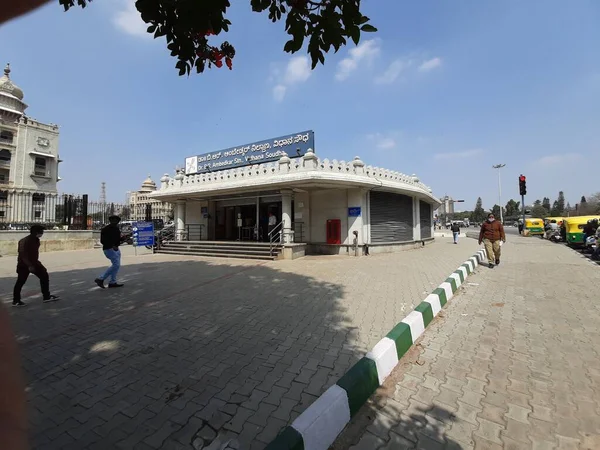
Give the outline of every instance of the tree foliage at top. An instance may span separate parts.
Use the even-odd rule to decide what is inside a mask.
[[[481,197],[478,197],[475,207],[471,216],[471,221],[477,223],[484,222],[487,216],[487,215],[482,205],[482,201]]]
[[[533,208],[531,210],[531,216],[535,218],[543,218],[547,217],[549,213],[547,209],[542,206],[541,201],[540,204],[534,204]]]
[[[551,205],[550,200],[548,197],[544,197],[541,204],[546,209],[547,213],[549,213],[551,209]]]
[[[507,203],[505,208],[506,214],[507,217],[511,217],[519,215],[520,209],[520,202],[515,201],[514,199],[510,199]]]
[[[230,0],[136,0],[135,5],[143,21],[149,25],[147,31],[153,34],[155,38],[164,37],[171,55],[179,60],[175,65],[181,75],[189,74],[195,69],[197,73],[202,73],[207,68],[227,66],[231,70],[235,53],[235,47],[227,41],[213,46],[216,36],[229,31],[231,21],[226,18],[227,11],[230,6]],[[285,52],[293,54],[302,49],[308,39],[307,50],[312,62],[312,70],[319,62],[324,65],[325,59],[324,54],[332,49],[336,52],[351,39],[358,46],[362,32],[374,32],[378,30],[367,22],[371,20],[360,12],[360,0],[250,0],[252,11],[260,13],[268,12],[269,19],[274,23],[284,19],[286,32],[289,38],[283,48]],[[58,0],[66,11],[77,5],[83,8],[92,0]]]

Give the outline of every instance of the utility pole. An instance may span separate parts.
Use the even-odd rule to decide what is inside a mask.
[[[101,186],[100,200],[99,202],[102,209],[102,226],[106,225],[107,220],[106,215],[106,183],[102,181]]]
[[[495,169],[498,169],[498,194],[499,198],[500,216],[500,221],[503,225],[503,217],[501,195],[501,184],[500,169],[506,166],[506,164],[498,164],[491,166]]]

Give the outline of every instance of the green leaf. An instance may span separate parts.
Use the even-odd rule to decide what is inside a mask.
[[[358,45],[360,40],[360,31],[359,27],[355,26],[357,27],[352,27],[351,29],[347,30],[348,33],[355,44],[356,45]]]
[[[147,30],[148,33],[154,33],[157,27],[156,25],[152,25],[148,27]]]
[[[376,32],[378,31],[377,28],[376,28],[369,24],[364,24],[360,29],[365,32]]]

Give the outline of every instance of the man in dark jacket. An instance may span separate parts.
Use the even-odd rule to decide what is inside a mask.
[[[453,222],[451,226],[451,230],[453,234],[453,236],[454,244],[458,244],[459,237],[460,233],[460,227],[458,222]]]
[[[14,287],[12,305],[16,307],[22,307],[27,305],[21,299],[21,291],[31,272],[39,278],[44,303],[52,302],[58,299],[58,296],[50,295],[49,284],[49,276],[47,270],[39,260],[40,239],[44,233],[44,227],[40,225],[33,225],[30,230],[30,235],[20,240],[18,244],[17,270],[18,277]]]
[[[494,216],[491,212],[488,216],[488,220],[482,224],[478,241],[480,245],[484,243],[488,259],[489,267],[493,269],[494,263],[499,266],[500,262],[501,250],[501,242],[506,242],[506,238],[504,229],[502,223],[496,221]]]
[[[105,289],[104,280],[109,279],[109,288],[116,288],[121,287],[124,285],[117,282],[117,275],[120,268],[121,253],[120,252],[119,247],[122,242],[121,233],[119,226],[120,218],[117,216],[111,216],[109,219],[109,224],[102,228],[101,233],[101,241],[103,248],[104,255],[111,261],[111,266],[107,269],[103,275],[95,279],[96,284],[103,289]]]

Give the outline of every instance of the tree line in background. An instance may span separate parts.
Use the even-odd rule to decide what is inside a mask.
[[[526,210],[527,214],[537,218],[592,215],[600,214],[600,192],[589,196],[582,196],[580,202],[573,207],[565,200],[564,192],[560,191],[556,200],[551,203],[550,197],[545,197],[541,200],[536,200],[531,208]],[[468,219],[473,223],[480,223],[486,220],[488,213],[492,212],[496,218],[500,218],[500,206],[496,204],[489,210],[483,209],[482,199],[478,197],[474,210],[454,213],[448,215],[448,220],[461,220]],[[505,221],[510,220],[516,220],[522,215],[521,202],[510,199],[502,210],[502,214]]]

